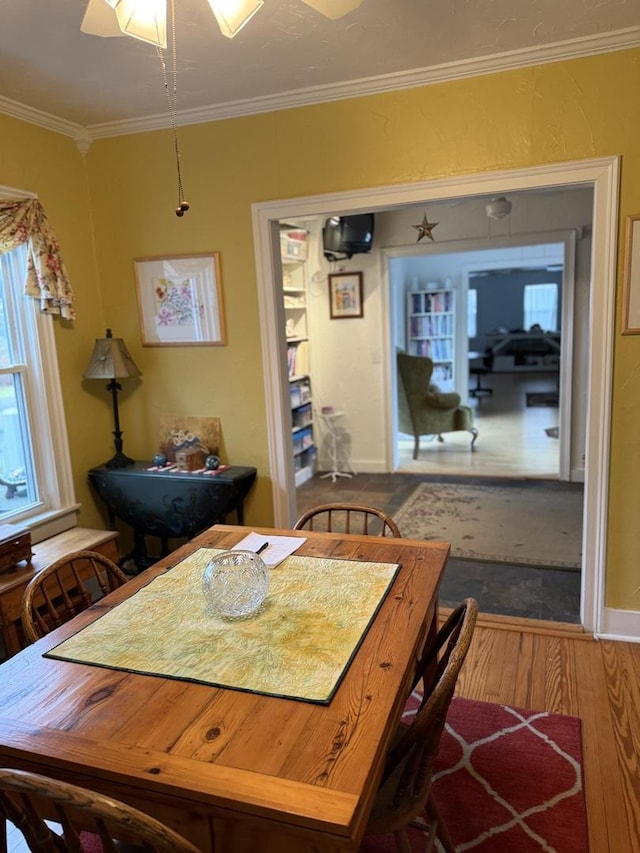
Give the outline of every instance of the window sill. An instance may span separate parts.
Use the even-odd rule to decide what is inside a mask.
[[[31,530],[32,540],[32,544],[35,544],[77,526],[77,513],[80,508],[80,504],[75,504],[63,509],[51,510],[32,516],[24,520],[24,526]]]

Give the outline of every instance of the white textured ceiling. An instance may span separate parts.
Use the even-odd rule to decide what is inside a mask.
[[[226,109],[228,114],[239,114],[273,106],[328,99],[362,91],[413,85],[436,74],[461,73],[540,61],[640,44],[640,0],[373,0],[365,0],[357,10],[333,22],[297,0],[266,0],[263,8],[233,41],[222,37],[206,0],[177,0],[178,110]],[[23,106],[83,127],[124,122],[168,113],[160,62],[153,47],[130,38],[101,38],[79,32],[87,0],[3,0],[0,21],[0,111],[15,113]]]

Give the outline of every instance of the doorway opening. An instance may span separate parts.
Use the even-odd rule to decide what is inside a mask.
[[[606,518],[610,421],[611,371],[615,284],[617,201],[619,158],[613,157],[535,167],[530,169],[443,179],[416,184],[401,185],[254,204],[252,209],[262,338],[263,369],[270,454],[270,474],[273,485],[274,521],[279,526],[289,526],[296,510],[287,370],[282,355],[284,349],[284,313],[277,283],[281,276],[278,252],[278,222],[301,216],[322,216],[394,209],[439,200],[540,188],[583,186],[594,187],[592,258],[592,281],[599,284],[590,288],[590,311],[600,322],[590,325],[588,359],[584,366],[588,376],[588,400],[596,401],[594,405],[587,404],[587,432],[585,458],[585,516],[589,522],[585,527],[583,550],[585,557],[581,603],[582,622],[587,630],[598,632],[604,617],[603,589],[606,542]],[[391,395],[390,340],[381,338],[384,394],[387,400]],[[391,435],[391,424],[385,423],[385,434]],[[382,298],[388,300],[388,289],[382,288]],[[391,470],[391,458],[387,458],[385,470]],[[385,271],[378,271],[383,281]]]
[[[580,343],[588,338],[588,313],[582,306],[575,310],[575,231],[554,234],[518,235],[510,246],[486,248],[486,241],[466,241],[465,247],[440,245],[421,250],[419,246],[385,250],[390,291],[390,333],[393,351],[400,350],[413,355],[428,355],[434,360],[433,386],[441,392],[458,394],[462,405],[470,407],[480,435],[476,453],[470,455],[468,436],[463,432],[448,433],[439,441],[428,435],[420,440],[421,452],[414,459],[414,438],[397,431],[397,394],[391,405],[393,470],[415,473],[432,473],[502,477],[532,477],[578,481],[584,480],[583,453],[585,411],[579,406],[573,413],[573,371],[574,326]],[[545,281],[555,290],[555,313],[538,313],[526,324],[525,296]],[[437,310],[422,314],[425,299]],[[582,288],[590,271],[582,270]],[[392,358],[392,382],[398,382]],[[586,375],[578,373],[578,380],[586,386]],[[544,328],[533,322],[542,319]],[[582,298],[578,306],[589,304]]]

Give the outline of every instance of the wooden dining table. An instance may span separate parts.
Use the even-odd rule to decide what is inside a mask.
[[[391,739],[410,688],[415,664],[427,636],[437,630],[438,590],[449,552],[447,543],[328,533],[215,525],[64,625],[0,665],[0,766],[26,769],[70,781],[110,795],[152,814],[185,836],[206,853],[342,853],[359,849]],[[400,565],[329,701],[317,703],[42,656],[127,600],[146,585],[201,548],[230,549],[251,530],[266,535],[298,536],[306,539],[295,554],[335,560],[392,563]]]

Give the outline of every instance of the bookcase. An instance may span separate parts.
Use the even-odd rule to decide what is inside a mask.
[[[296,487],[311,478],[315,472],[316,451],[313,426],[313,407],[309,361],[307,282],[307,244],[308,234],[305,229],[287,226],[280,230],[280,244],[282,268],[282,285],[287,347],[287,363],[291,402],[291,413],[295,478]]]
[[[427,356],[435,363],[432,380],[445,390],[453,387],[455,379],[455,291],[451,289],[432,289],[428,290],[409,291],[407,295],[407,350],[409,354]]]

